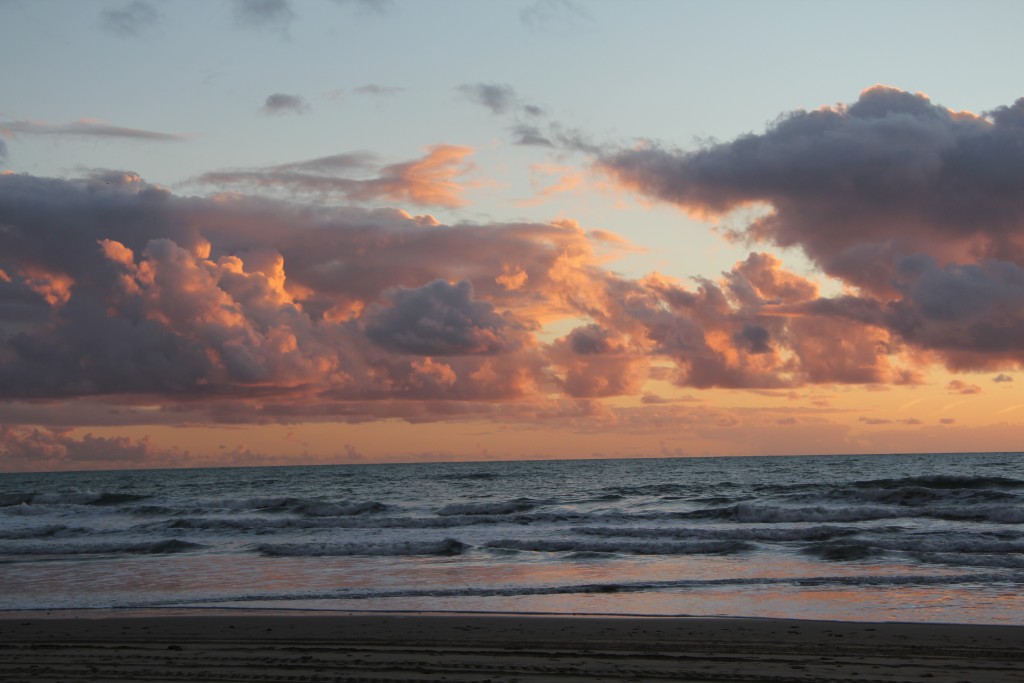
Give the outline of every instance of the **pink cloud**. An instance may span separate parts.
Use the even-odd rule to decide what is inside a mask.
[[[755,251],[719,278],[682,281],[660,274],[630,279],[607,269],[600,251],[616,237],[564,220],[553,223],[442,224],[398,210],[312,205],[242,196],[186,197],[149,185],[130,173],[68,181],[13,174],[0,177],[0,222],[17,228],[0,232],[0,316],[0,417],[9,424],[90,425],[292,423],[306,421],[367,421],[397,417],[411,422],[473,420],[571,425],[581,430],[611,425],[624,430],[662,429],[680,419],[733,424],[736,415],[654,399],[647,380],[669,381],[683,387],[789,389],[809,384],[864,383],[875,385],[913,381],[916,357],[886,324],[893,309],[866,297],[821,298],[815,282],[788,270],[773,256]],[[309,169],[353,168],[362,158],[333,156],[305,162]],[[607,406],[602,398],[630,395],[642,400],[634,409]],[[571,330],[552,340],[544,331],[550,323]],[[59,417],[38,401],[62,406]],[[802,427],[814,422],[805,415],[795,415]]]
[[[415,160],[381,166],[376,165],[372,156],[364,153],[348,153],[257,169],[224,171],[207,173],[199,178],[201,182],[213,185],[283,191],[295,195],[341,198],[356,202],[389,201],[423,206],[458,207],[466,203],[462,195],[467,186],[458,179],[475,169],[468,158],[473,152],[471,147],[452,145],[435,145],[428,148],[425,156]]]

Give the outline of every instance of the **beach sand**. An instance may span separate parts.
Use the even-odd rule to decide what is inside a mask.
[[[69,616],[8,614],[0,618],[0,681],[7,683],[158,681],[524,681],[667,680],[690,681],[908,681],[991,683],[1024,681],[1024,626],[999,626],[863,623],[731,618],[612,618],[482,615],[366,614],[323,615],[215,613],[159,616],[82,612]]]

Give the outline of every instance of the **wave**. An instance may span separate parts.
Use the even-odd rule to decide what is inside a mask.
[[[15,529],[0,529],[0,539],[7,540],[17,540],[49,538],[61,532],[69,530],[68,526],[61,524],[55,524],[31,528]],[[84,530],[74,528],[73,532],[83,532]]]
[[[959,553],[926,552],[914,553],[915,560],[925,563],[960,566],[985,567],[1016,569],[1024,569],[1024,557],[1019,554],[1007,555],[966,555]]]
[[[615,541],[538,540],[505,539],[487,542],[484,547],[503,550],[542,552],[605,553],[651,555],[722,554],[737,552],[751,549],[751,545],[740,541],[695,541],[689,542],[667,541]]]
[[[1013,489],[1024,488],[1024,480],[1004,477],[967,476],[955,475],[927,475],[898,478],[874,479],[853,482],[851,485],[858,488],[896,488],[912,486],[936,489]]]
[[[905,507],[919,507],[935,504],[954,504],[958,505],[997,502],[1016,502],[1021,500],[1019,495],[1004,489],[974,488],[938,488],[916,485],[870,488],[831,489],[825,492],[818,491],[782,496],[784,500],[796,502],[803,501],[833,501],[847,503],[877,503]]]
[[[76,556],[94,554],[108,555],[113,554],[165,554],[192,551],[206,548],[209,546],[173,539],[143,542],[70,543],[0,544],[0,556]]]
[[[741,503],[731,506],[703,509],[690,512],[677,513],[679,517],[684,518],[728,520],[749,523],[841,522],[868,521],[899,518],[905,516],[904,512],[890,507],[872,506],[839,507],[817,506],[807,506],[795,507],[750,503]]]
[[[478,503],[458,503],[445,506],[437,510],[436,514],[440,516],[493,515],[505,515],[532,510],[539,506],[550,504],[554,501],[548,500],[536,500],[528,498],[518,498],[511,500],[498,502]]]
[[[809,545],[802,549],[802,553],[830,561],[843,562],[877,558],[886,554],[884,549],[863,543],[851,542],[830,542]]]
[[[775,523],[807,523],[872,521],[908,518],[928,518],[958,521],[971,521],[1015,524],[1024,523],[1024,507],[1013,505],[939,505],[916,507],[905,507],[897,505],[801,506],[779,505],[768,503],[740,503],[735,505],[675,513],[677,517],[684,519],[710,519],[762,524]]]
[[[313,591],[297,593],[251,593],[182,600],[180,604],[196,605],[201,604],[259,602],[279,602],[303,600],[372,600],[392,598],[435,598],[532,596],[578,594],[596,594],[683,590],[697,590],[705,588],[775,586],[810,587],[833,587],[946,586],[981,584],[1024,584],[1024,573],[987,573],[910,575],[906,574],[848,576],[769,577],[706,579],[681,579],[677,580],[536,585],[467,586],[412,589],[342,589],[331,591]],[[131,607],[167,606],[174,603],[134,603]]]
[[[438,541],[405,541],[386,543],[308,543],[286,544],[261,544],[254,547],[261,554],[268,557],[319,557],[342,556],[407,556],[430,555],[459,555],[469,546],[455,539],[448,538]]]
[[[841,536],[848,536],[860,533],[866,529],[858,527],[838,526],[826,526],[775,528],[756,527],[716,528],[684,527],[658,527],[652,528],[638,527],[575,527],[570,530],[576,533],[596,536],[613,537],[736,540],[781,542],[795,541],[825,540]]]
[[[479,472],[457,473],[437,476],[437,479],[445,481],[486,481],[498,479],[501,475],[496,473],[477,471]]]
[[[254,498],[232,499],[210,502],[206,507],[209,511],[221,509],[270,513],[290,512],[315,517],[348,516],[380,512],[389,509],[387,505],[377,501],[347,502],[335,502],[289,497],[252,497]]]
[[[135,494],[112,492],[61,492],[39,493],[17,493],[0,494],[0,508],[25,505],[83,505],[112,506],[144,500],[149,496]]]

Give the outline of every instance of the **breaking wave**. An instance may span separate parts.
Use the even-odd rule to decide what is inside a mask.
[[[447,538],[439,541],[406,541],[387,543],[304,543],[282,544],[261,544],[255,547],[260,554],[270,557],[318,557],[341,556],[408,556],[431,555],[459,555],[469,546],[455,539]]]
[[[159,541],[137,542],[58,543],[12,544],[0,544],[0,555],[23,556],[67,556],[133,554],[164,554],[184,552],[203,549],[208,546],[175,539],[168,539]]]

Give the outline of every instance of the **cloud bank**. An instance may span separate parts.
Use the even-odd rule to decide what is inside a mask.
[[[940,354],[952,369],[979,369],[1023,361],[1024,288],[1024,99],[982,115],[947,109],[922,94],[877,85],[862,92],[856,103],[785,113],[765,131],[688,152],[654,144],[603,152],[596,162],[622,185],[648,196],[670,202],[702,216],[719,216],[746,206],[764,206],[767,212],[738,231],[736,237],[784,248],[800,248],[820,269],[851,287],[852,296],[808,305],[805,309],[884,328],[904,342]]]
[[[82,119],[66,124],[52,124],[36,121],[0,121],[0,135],[6,136],[29,135],[48,135],[78,137],[123,138],[157,141],[182,141],[188,139],[185,135],[114,126],[101,121],[90,119]]]
[[[929,366],[991,371],[1001,391],[1024,360],[1024,103],[979,115],[945,109],[919,94],[879,86],[866,90],[855,103],[783,115],[765,131],[688,152],[656,145],[593,151],[596,166],[627,188],[705,216],[718,216],[755,203],[763,209],[734,235],[754,245],[749,254],[717,277],[624,276],[609,268],[607,253],[630,248],[621,238],[571,221],[441,223],[431,215],[414,215],[395,206],[462,206],[471,149],[448,144],[429,147],[419,159],[386,164],[367,152],[348,152],[267,167],[207,173],[196,182],[233,191],[206,197],[180,194],[147,183],[136,174],[105,172],[73,180],[0,173],[0,423],[47,425],[48,431],[9,427],[9,441],[26,453],[55,448],[57,462],[79,461],[99,446],[153,462],[182,455],[154,453],[138,442],[84,444],[59,432],[70,425],[245,424],[402,419],[412,422],[470,420],[648,433],[653,429],[727,430],[769,419],[774,426],[823,424],[808,413],[753,416],[660,398],[651,384],[751,390],[781,396],[812,386],[920,384]],[[790,270],[766,248],[798,249],[845,286],[840,294],[825,295],[814,280]],[[944,389],[964,401],[984,390],[978,383],[953,379]]]

